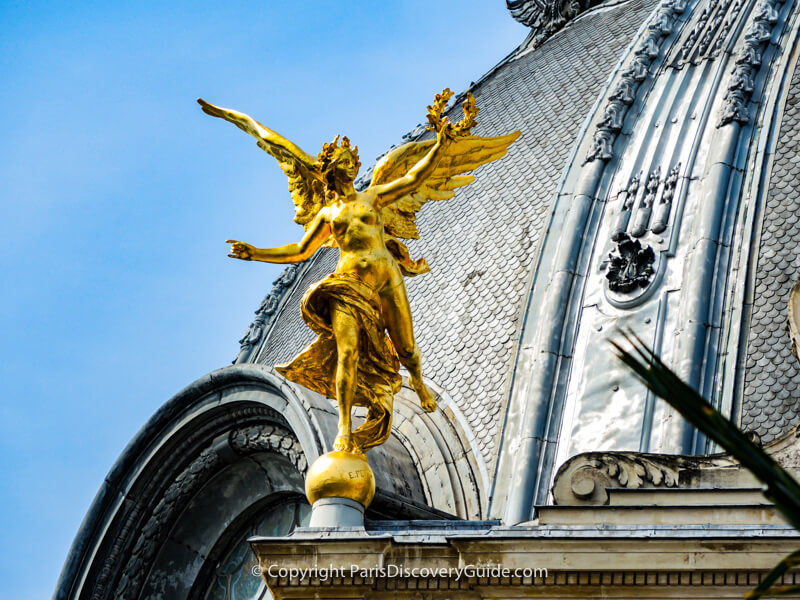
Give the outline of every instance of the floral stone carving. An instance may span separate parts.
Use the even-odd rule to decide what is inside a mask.
[[[737,463],[727,455],[701,456],[667,455],[631,452],[589,452],[575,456],[564,463],[557,472],[552,491],[556,505],[603,505],[609,502],[608,488],[638,489],[643,488],[686,488],[695,486],[698,473],[716,469],[737,469]]]
[[[654,265],[655,261],[655,251],[648,245],[643,246],[639,240],[635,240],[626,235],[617,244],[614,250],[610,253],[606,276],[610,290],[617,293],[629,293],[639,288],[646,288],[652,280],[655,273]]]

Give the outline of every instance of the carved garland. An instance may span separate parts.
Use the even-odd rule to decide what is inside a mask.
[[[206,448],[176,479],[168,488],[156,507],[139,535],[116,590],[115,598],[132,600],[138,597],[147,572],[163,538],[167,524],[171,522],[177,507],[183,507],[188,500],[221,464],[221,460],[213,448]]]
[[[762,54],[772,35],[773,26],[778,22],[778,8],[784,0],[761,0],[755,7],[753,20],[748,27],[745,36],[745,41],[736,58],[735,64],[724,100],[718,128],[735,121],[744,124],[749,122],[749,111],[747,105],[753,93],[755,80],[762,62]]]
[[[666,36],[672,33],[677,17],[684,12],[686,0],[668,0],[659,9],[652,23],[648,25],[648,33],[635,50],[633,62],[623,73],[605,108],[603,119],[598,124],[594,136],[593,145],[584,162],[584,165],[597,159],[608,161],[613,157],[613,144],[622,128],[625,115],[634,101],[639,87],[646,78],[651,65],[660,52],[660,46]]]
[[[224,465],[215,447],[209,446],[170,484],[142,529],[121,576],[114,597],[121,599],[137,599],[140,593],[150,566],[171,523],[186,503],[214,473]],[[301,473],[305,473],[307,463],[300,444],[288,429],[274,424],[260,424],[232,431],[229,435],[229,444],[238,454],[245,455],[265,451],[273,451],[289,459]]]
[[[507,0],[506,4],[509,11],[514,19],[532,29],[530,47],[537,48],[556,32],[581,13],[601,3],[601,0]]]
[[[273,424],[261,424],[231,432],[229,440],[231,446],[238,454],[247,455],[257,452],[270,451],[278,453],[289,459],[301,474],[305,474],[308,466],[306,458],[298,441],[286,428]]]
[[[190,455],[198,451],[198,440],[206,440],[215,437],[219,432],[220,427],[225,427],[228,422],[232,428],[234,423],[265,417],[273,418],[279,415],[266,407],[257,407],[250,406],[236,408],[226,412],[222,423],[213,420],[196,431],[176,448],[169,459],[158,465],[155,473],[150,477],[149,484],[142,493],[142,497],[153,497],[160,496],[159,483],[175,471],[174,463],[182,456]],[[101,570],[96,579],[92,589],[92,600],[101,600],[106,597],[106,588],[110,585],[113,574],[119,570],[123,554],[131,538],[139,528],[147,505],[136,502],[124,517],[124,521],[111,546]]]

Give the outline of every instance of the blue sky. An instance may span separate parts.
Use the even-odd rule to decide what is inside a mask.
[[[232,236],[264,247],[296,241],[300,235],[282,172],[250,138],[227,123],[203,115],[194,98],[246,111],[314,154],[337,133],[347,134],[359,147],[365,166],[424,118],[426,104],[446,85],[458,92],[493,66],[525,38],[525,29],[510,18],[502,0],[342,2],[6,2],[0,3],[0,179],[3,291],[0,295],[0,380],[3,386],[0,420],[0,597],[7,598],[49,598],[71,542],[102,479],[126,444],[156,409],[192,380],[229,363],[238,351],[238,341],[279,268],[227,259],[224,240]]]

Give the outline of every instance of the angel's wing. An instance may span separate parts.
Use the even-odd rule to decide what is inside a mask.
[[[208,114],[228,121],[257,139],[258,146],[277,159],[280,166],[289,179],[289,189],[295,206],[301,209],[296,212],[295,221],[307,228],[317,213],[324,205],[324,189],[321,174],[315,157],[309,154],[276,132],[264,126],[248,115],[234,110],[218,107],[201,99],[197,99],[203,111]]]
[[[517,131],[506,135],[494,137],[460,136],[451,141],[433,174],[415,191],[404,196],[394,203],[383,208],[382,214],[386,231],[393,236],[408,239],[419,239],[419,233],[416,226],[416,214],[427,201],[448,199],[454,196],[456,188],[469,184],[474,180],[474,176],[465,174],[484,164],[500,158],[506,154],[508,148],[519,136],[521,132]],[[434,140],[410,142],[395,149],[380,160],[375,166],[371,185],[385,184],[404,176],[425,156],[434,144]]]

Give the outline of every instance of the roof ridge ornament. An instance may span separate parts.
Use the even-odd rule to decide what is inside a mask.
[[[570,21],[583,12],[600,4],[602,0],[506,0],[506,6],[514,19],[532,29],[527,46],[537,48]]]

